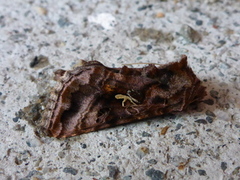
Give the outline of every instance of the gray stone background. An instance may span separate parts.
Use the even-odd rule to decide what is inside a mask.
[[[106,180],[110,179],[129,180],[196,179],[239,179],[240,173],[240,95],[240,0],[234,0],[147,0],[130,1],[126,0],[60,0],[14,0],[10,1],[0,0],[0,146],[0,179],[10,179],[32,180],[49,179]],[[126,63],[152,62],[163,64],[180,59],[180,54],[186,54],[189,59],[189,64],[207,88],[208,95],[197,111],[184,112],[174,115],[143,122],[104,130],[66,139],[40,138],[34,133],[34,128],[27,121],[20,117],[18,112],[44,93],[48,93],[50,88],[54,85],[53,72],[59,68],[70,69],[80,63],[79,59],[91,60],[95,59],[111,67],[119,67]],[[163,135],[164,129],[168,131]]]

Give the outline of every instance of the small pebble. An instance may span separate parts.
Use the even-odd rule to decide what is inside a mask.
[[[208,110],[206,111],[206,115],[213,117],[217,117],[216,116],[212,111]]]
[[[142,136],[145,137],[150,137],[153,136],[145,131],[143,131]]]
[[[57,47],[63,47],[67,44],[63,41],[57,41],[53,44]]]
[[[30,151],[26,150],[23,151],[18,153],[16,157],[15,158],[15,164],[19,165],[23,163],[24,162],[26,162],[30,159],[31,155]]]
[[[30,147],[36,147],[41,145],[40,141],[37,139],[30,139],[26,141],[26,144]]]
[[[205,170],[198,170],[199,175],[202,176],[206,176],[207,175]]]
[[[168,129],[169,129],[169,126],[164,126],[166,127],[163,127],[160,133],[160,135],[165,135],[166,134]]]
[[[193,12],[199,12],[200,11],[199,8],[195,7],[194,8],[190,10]]]
[[[213,70],[216,66],[216,64],[211,65],[209,67],[209,71]]]
[[[226,69],[224,70],[231,68],[231,66],[229,64],[225,63],[220,63],[220,66],[218,66],[222,69]]]
[[[221,168],[224,172],[227,168],[227,163],[225,162],[221,162]]]
[[[64,17],[62,17],[58,20],[58,24],[61,28],[69,26],[71,23],[72,22],[68,22],[70,21],[66,18]]]
[[[201,20],[197,20],[196,22],[196,26],[197,25],[199,26],[203,24],[203,21]]]
[[[196,43],[200,41],[201,39],[201,38],[200,34],[191,27],[185,24],[183,25],[182,26],[180,30],[180,36],[181,34],[183,38],[189,43]]]
[[[30,66],[31,68],[35,66],[37,63],[38,65],[38,57],[36,55],[33,60],[30,62]]]
[[[239,113],[236,113],[231,116],[232,120],[240,122],[240,117]]]
[[[240,166],[239,166],[235,168],[232,172],[233,175],[239,175],[240,170]]]
[[[196,123],[203,124],[207,124],[207,121],[204,119],[199,119],[195,121]]]
[[[94,158],[90,160],[89,163],[94,162],[97,160]]]
[[[42,15],[46,15],[48,13],[47,9],[42,7],[36,6],[35,9],[38,14]]]
[[[71,167],[65,167],[63,170],[64,173],[68,173],[74,175],[75,175],[79,172],[77,170]]]
[[[135,142],[138,144],[146,143],[145,142],[145,140],[141,140],[139,141]]]
[[[15,42],[19,42],[24,41],[27,39],[27,35],[23,34],[16,34],[12,35],[8,38],[11,40]]]
[[[188,135],[197,134],[197,132],[195,131],[190,132],[185,134]]]
[[[32,145],[30,141],[26,141],[26,144],[30,147],[36,147],[33,143]]]
[[[237,62],[238,60],[238,59],[231,57],[228,58],[230,59]]]
[[[240,25],[240,23],[236,22],[234,22],[233,25],[237,27],[239,27]]]
[[[217,114],[218,119],[224,120],[225,121],[229,121],[230,117],[230,114],[225,111],[218,111]]]
[[[87,145],[85,144],[81,144],[81,147],[84,149],[88,148],[87,147]]]
[[[0,28],[2,28],[6,26],[5,19],[5,18],[2,14],[0,17]]]
[[[146,8],[151,8],[153,6],[151,5],[145,5],[140,7],[136,10],[140,11],[148,9]]]
[[[148,170],[147,170],[145,174],[151,178],[151,180],[164,180],[164,173],[159,170],[154,170],[156,169],[152,168]]]
[[[151,45],[147,45],[147,49],[148,51],[153,48],[152,47]]]
[[[64,151],[60,151],[59,153],[58,151],[58,157],[63,158],[65,157],[66,153]]]
[[[161,18],[165,17],[165,14],[161,12],[157,13],[156,16],[157,18]]]
[[[105,144],[101,142],[101,143],[98,144],[101,146],[105,146]]]
[[[34,177],[32,176],[41,175],[41,173],[39,171],[33,170],[31,171],[30,171],[26,177],[26,179],[37,180],[40,180],[36,177]],[[38,179],[36,179],[36,178],[37,178]]]
[[[207,122],[212,123],[213,121],[213,117],[207,116],[206,118]]]
[[[153,159],[151,159],[147,161],[149,164],[154,164],[152,165],[157,164],[157,160]]]
[[[174,137],[175,141],[178,141],[182,139],[181,136],[181,134],[176,134]]]
[[[179,130],[183,125],[179,123],[178,123],[176,127],[175,131]]]
[[[119,170],[117,166],[107,166],[107,167],[109,171],[109,177],[116,179],[119,173]]]
[[[149,153],[149,149],[146,147],[140,147],[139,149],[138,147],[137,153],[136,151],[137,156],[141,159],[147,154]]]
[[[141,11],[147,9],[147,6],[145,5],[140,7],[136,10]]]
[[[236,124],[235,126],[236,128],[240,128],[240,124]],[[239,140],[240,140],[240,139],[239,138]]]
[[[31,33],[33,29],[31,28],[25,28],[23,29],[25,33]]]
[[[130,175],[126,176],[125,177],[124,175],[123,180],[132,180],[132,176]]]
[[[219,48],[223,46],[223,45],[227,43],[226,42],[225,40],[221,40],[219,41],[218,42],[217,47]]]
[[[49,65],[48,57],[41,55],[37,56],[35,56],[32,60],[29,65],[31,68],[42,68],[48,65]]]
[[[139,37],[141,41],[148,41],[150,39],[157,39],[166,38],[162,36],[164,35],[163,34],[162,31],[150,28],[149,29],[139,28],[135,28],[133,32],[132,31],[132,36],[137,36]]]
[[[20,117],[15,117],[12,119],[14,122],[18,122],[19,118]]]

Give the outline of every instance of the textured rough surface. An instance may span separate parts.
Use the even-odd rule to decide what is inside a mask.
[[[200,81],[188,66],[186,56],[182,56],[181,61],[163,65],[158,67],[151,65],[141,68],[129,68],[125,66],[121,68],[109,68],[97,61],[84,62],[83,65],[69,71],[59,70],[56,71],[56,78],[58,83],[49,96],[45,111],[42,119],[43,127],[48,135],[59,138],[74,136],[111,127],[140,121],[149,118],[159,117],[162,115],[184,111],[191,104],[201,102],[206,95],[205,88],[202,86]]]
[[[37,0],[19,0],[5,1],[1,0],[0,5],[0,119],[0,179],[47,179],[110,180],[114,179],[125,180],[150,180],[155,177],[171,179],[238,179],[240,170],[239,132],[240,128],[240,70],[240,54],[239,50],[240,38],[239,10],[240,6],[239,0],[215,0],[155,1],[151,0],[133,1],[124,0],[116,1],[105,0],[101,1],[91,0],[72,1],[68,0],[53,0],[49,1]],[[132,67],[142,67],[133,63],[153,63],[166,64],[179,58],[181,54],[186,54],[189,59],[188,63],[198,77],[207,88],[208,94],[205,101],[197,109],[174,115],[169,115],[151,120],[90,133],[62,140],[54,138],[39,136],[29,124],[36,124],[45,102],[44,98],[55,84],[52,74],[55,70],[60,69],[70,70],[79,65],[79,59],[96,60],[111,68],[121,67],[125,64],[133,64]],[[184,34],[182,28],[191,26],[192,30]],[[195,37],[197,33],[201,38]]]

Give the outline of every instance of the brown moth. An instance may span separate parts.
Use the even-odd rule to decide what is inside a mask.
[[[106,67],[98,61],[94,61],[84,62],[82,66],[69,71],[58,70],[56,74],[56,78],[59,83],[51,94],[43,118],[44,128],[49,136],[60,138],[74,136],[115,126],[140,121],[147,118],[160,116],[164,114],[177,112],[185,110],[191,103],[201,101],[206,94],[205,89],[190,67],[187,64],[187,57],[183,55],[180,61],[157,67],[151,64],[142,68],[129,68],[125,66],[121,68],[112,68]]]

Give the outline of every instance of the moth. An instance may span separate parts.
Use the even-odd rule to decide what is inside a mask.
[[[43,126],[47,134],[52,137],[61,138],[69,137],[120,125],[160,116],[165,114],[179,112],[185,110],[190,104],[200,102],[206,94],[205,87],[201,85],[201,81],[196,76],[192,70],[188,65],[187,58],[184,54],[180,61],[175,62],[157,67],[152,64],[142,68],[128,68],[126,65],[121,68],[110,68],[97,61],[83,62],[83,65],[72,70],[67,71],[63,70],[58,70],[55,77],[58,83],[50,95],[43,118]]]

